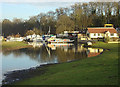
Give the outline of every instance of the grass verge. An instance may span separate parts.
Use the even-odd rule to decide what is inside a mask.
[[[3,41],[2,44],[2,51],[5,51],[18,49],[28,47],[28,46],[29,45],[24,42],[7,42]]]

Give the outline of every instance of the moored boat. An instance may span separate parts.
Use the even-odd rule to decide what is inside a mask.
[[[49,38],[48,41],[48,43],[55,44],[62,44],[65,43],[63,44],[67,43],[71,43],[75,41],[73,40],[67,39],[55,38]]]

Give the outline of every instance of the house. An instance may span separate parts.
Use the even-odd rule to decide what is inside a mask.
[[[87,33],[88,36],[92,39],[103,39],[107,37],[112,38],[110,39],[114,38],[118,38],[118,35],[116,29],[112,27],[93,27],[95,28],[91,27],[93,28],[88,28]]]

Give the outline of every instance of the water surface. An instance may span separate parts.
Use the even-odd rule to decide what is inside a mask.
[[[43,46],[27,48],[16,50],[12,51],[2,52],[2,75],[3,75],[8,72],[10,71],[22,69],[26,69],[32,67],[34,67],[38,65],[38,66],[44,64],[57,63],[61,63],[75,60],[82,59],[90,57],[99,55],[102,51],[103,53],[103,49],[93,48],[84,48],[81,44],[77,45],[61,45],[63,46],[57,45],[51,45],[49,44],[46,46],[43,45]]]

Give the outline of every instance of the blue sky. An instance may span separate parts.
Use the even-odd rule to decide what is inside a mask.
[[[107,0],[0,0],[0,21],[4,19],[8,19],[13,20],[13,18],[17,18],[28,19],[31,17],[29,16],[34,16],[39,14],[40,13],[45,13],[49,11],[55,11],[56,8],[65,7],[71,6],[72,5],[77,2],[83,2],[98,1],[102,2],[109,1]],[[120,0],[109,0],[110,1],[116,1],[116,2],[120,1]]]
[[[55,11],[56,8],[63,7],[67,7],[74,4],[76,2],[40,2],[36,3],[38,2],[31,3],[33,2],[25,3],[21,3],[11,2],[13,3],[7,2],[3,2],[5,3],[1,3],[2,18],[2,20],[4,19],[8,19],[13,20],[11,19],[16,18],[29,19],[30,16],[34,16],[37,15],[42,12],[43,13],[45,13],[49,11]]]

